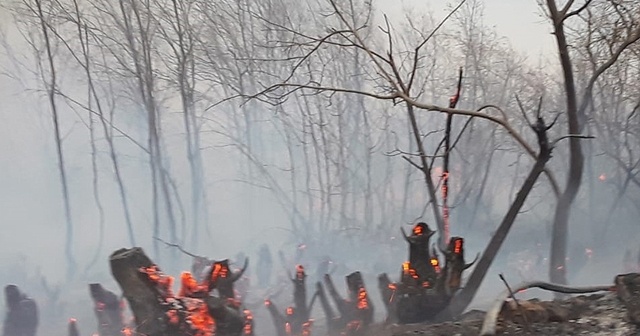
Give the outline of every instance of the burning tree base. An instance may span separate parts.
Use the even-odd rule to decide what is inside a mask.
[[[122,289],[124,297],[128,300],[136,322],[135,334],[151,336],[210,336],[214,335],[225,336],[232,336],[244,334],[252,335],[251,315],[242,311],[237,303],[230,300],[208,296],[213,284],[200,285],[191,281],[192,277],[183,275],[183,281],[179,296],[175,296],[172,291],[173,278],[162,273],[160,269],[149,259],[141,248],[116,250],[110,257],[111,272]]]
[[[445,309],[453,297],[461,287],[462,272],[472,266],[475,261],[469,264],[465,264],[464,255],[464,240],[460,237],[452,237],[444,254],[445,267],[440,267],[440,259],[435,249],[430,249],[430,238],[434,234],[425,223],[419,223],[414,226],[411,236],[402,233],[409,244],[409,260],[402,265],[402,270],[399,283],[392,283],[387,274],[383,273],[378,278],[380,291],[388,312],[387,322],[410,323],[417,323],[432,320]]]

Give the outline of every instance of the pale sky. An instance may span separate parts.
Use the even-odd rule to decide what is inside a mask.
[[[484,21],[486,25],[494,26],[499,35],[507,37],[515,50],[528,56],[530,61],[537,62],[542,55],[546,60],[550,56],[555,56],[556,48],[553,38],[551,26],[546,17],[542,16],[542,12],[538,5],[536,0],[480,0],[484,5]],[[390,16],[398,17],[404,9],[413,7],[416,11],[432,9],[438,21],[449,13],[447,7],[457,5],[462,0],[376,0],[375,4],[377,8]]]

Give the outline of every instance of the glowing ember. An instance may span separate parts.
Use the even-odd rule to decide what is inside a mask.
[[[434,268],[436,272],[436,273],[440,273],[441,270],[439,264],[439,260],[436,258],[431,258],[430,262],[431,264]]]
[[[296,278],[299,280],[304,280],[305,276],[305,274],[304,267],[301,265],[296,265]]]
[[[423,230],[422,226],[418,225],[417,225],[415,226],[414,226],[413,230],[413,234],[418,236],[423,234]]]
[[[246,335],[253,335],[253,316],[250,310],[244,310],[245,319],[245,323],[243,329],[243,334]]]
[[[190,272],[183,272],[181,275],[181,287],[179,293],[179,297],[191,297],[195,294],[199,292],[206,291],[205,286],[200,285]]]
[[[358,295],[358,299],[357,308],[361,310],[368,309],[369,305],[368,307],[367,293],[365,289],[361,287],[359,290]]]
[[[142,267],[140,271],[146,274],[151,281],[158,286],[157,287],[165,298],[174,297],[173,293],[172,288],[174,280],[173,277],[166,275],[159,270],[158,266],[154,264],[149,267]]]
[[[190,323],[193,330],[195,330],[195,336],[213,336],[215,332],[215,322],[209,313],[207,305],[200,301],[195,308],[187,318],[188,323]]]
[[[461,254],[462,244],[462,240],[463,239],[459,238],[455,240],[454,247],[454,253],[457,254]]]
[[[599,175],[598,179],[601,181],[606,181],[607,177],[606,174],[603,173]]]
[[[418,279],[418,276],[415,270],[416,269],[411,268],[410,263],[410,262],[406,261],[408,262],[404,262],[402,266],[403,268],[403,274],[407,276],[409,276],[415,279]]]

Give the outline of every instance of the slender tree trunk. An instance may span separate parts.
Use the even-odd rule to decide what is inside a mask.
[[[56,71],[54,63],[54,57],[51,48],[51,42],[49,36],[49,32],[45,20],[42,8],[41,0],[35,0],[39,19],[45,44],[50,74],[49,83],[45,82],[47,94],[52,114],[52,118],[54,127],[55,142],[58,160],[58,166],[62,191],[65,217],[66,221],[65,240],[65,253],[67,264],[67,279],[70,279],[74,274],[77,266],[73,252],[74,235],[69,192],[68,183],[60,131],[59,116],[55,98],[56,92]]]
[[[568,225],[571,207],[580,187],[583,173],[584,161],[580,139],[572,136],[569,140],[569,169],[566,188],[560,196],[556,205],[552,229],[550,263],[549,275],[551,282],[559,284],[566,284],[566,261],[568,237]],[[567,108],[568,134],[579,134],[581,130],[578,112],[577,97],[572,65],[564,29],[564,15],[558,11],[555,0],[546,0],[554,26],[554,32],[559,52],[559,56],[563,72],[565,93]]]

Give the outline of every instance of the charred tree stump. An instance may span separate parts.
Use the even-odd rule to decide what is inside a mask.
[[[80,334],[77,325],[77,321],[74,319],[70,319],[68,325],[68,336],[80,336]]]
[[[431,263],[432,257],[430,253],[430,240],[436,231],[432,231],[426,223],[420,222],[413,227],[411,236],[407,236],[403,229],[401,229],[403,235],[409,246],[409,263],[412,270],[414,270],[417,276],[416,278],[420,283],[427,282],[430,284],[434,284],[438,273],[436,271]]]
[[[166,335],[167,326],[165,317],[166,315],[166,309],[160,305],[163,299],[153,283],[140,273],[140,269],[152,267],[154,265],[141,248],[134,248],[130,249],[121,249],[114,252],[110,258],[111,272],[117,282],[123,291],[123,295],[127,300],[132,311],[136,322],[136,332],[151,336],[162,336]]]
[[[163,274],[157,266],[149,259],[141,248],[120,249],[111,255],[110,260],[112,274],[122,289],[124,297],[128,300],[136,322],[135,333],[150,336],[212,336],[214,332],[218,336],[236,336],[242,334],[246,320],[241,312],[228,306],[226,299],[209,296],[203,297],[174,297],[171,288],[174,279]],[[190,284],[182,283],[183,287]],[[181,290],[181,293],[190,291]],[[200,295],[200,291],[194,291]]]
[[[330,334],[334,331],[339,329],[339,321],[336,316],[336,314],[330,304],[323,287],[321,282],[316,282],[316,293],[319,299],[325,315],[327,328]]]
[[[303,265],[296,265],[296,276],[292,279],[294,291],[294,305],[286,308],[284,316],[270,300],[266,300],[265,303],[272,317],[278,336],[293,335],[308,335],[311,325],[309,318],[312,304],[307,304],[306,277]],[[313,296],[315,300],[316,295]]]
[[[326,286],[338,309],[340,316],[332,325],[334,329],[329,331],[335,331],[339,330],[347,335],[353,335],[362,333],[373,320],[373,307],[369,298],[360,272],[355,272],[346,276],[346,280],[348,291],[348,299],[343,299],[337,291],[330,275],[326,274],[324,278]],[[320,297],[322,302],[322,295]]]
[[[396,323],[397,319],[395,299],[396,298],[395,293],[397,289],[395,284],[393,284],[386,273],[383,273],[378,276],[378,284],[382,299],[384,304],[387,311],[387,318],[385,319],[385,323],[388,324]]]
[[[94,305],[94,310],[98,323],[98,334],[102,336],[121,336],[121,332],[124,328],[123,317],[123,306],[121,300],[112,292],[105,289],[98,283],[89,284],[89,289]]]

